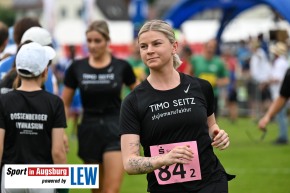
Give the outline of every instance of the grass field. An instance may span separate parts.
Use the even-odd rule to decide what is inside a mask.
[[[237,175],[235,179],[229,182],[229,188],[231,193],[290,193],[290,144],[281,146],[272,144],[277,135],[278,129],[276,124],[272,123],[269,125],[267,135],[263,141],[259,141],[260,137],[262,133],[258,130],[255,123],[248,118],[242,118],[233,124],[224,118],[219,118],[218,122],[221,128],[225,129],[229,133],[231,141],[230,148],[224,151],[215,150],[215,151],[228,173]],[[146,175],[137,175],[133,176],[125,175],[124,181],[122,186],[121,193],[146,193]],[[70,151],[68,155],[68,161],[70,164],[77,163],[82,163],[76,154],[77,150],[77,139],[70,139]],[[71,189],[69,193],[90,193],[90,190]],[[247,133],[251,134],[252,138],[251,139]],[[70,128],[66,131],[70,134]]]

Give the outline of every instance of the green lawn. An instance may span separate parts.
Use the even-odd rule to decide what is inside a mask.
[[[257,141],[250,138],[247,134],[247,132],[251,134],[252,138],[257,139],[261,136],[261,132],[257,128],[254,122],[247,118],[242,118],[233,124],[224,118],[219,118],[218,122],[221,128],[226,130],[230,134],[231,143],[230,148],[224,151],[216,150],[216,153],[224,166],[228,173],[237,175],[235,179],[229,182],[229,188],[231,193],[285,193],[290,192],[290,144],[282,146],[273,145],[272,142],[276,137],[278,132],[276,124],[272,123],[269,125],[267,135],[263,141]],[[124,181],[122,187],[121,193],[146,193],[146,175],[139,175],[133,176],[125,175]],[[77,149],[77,139],[70,139],[70,151],[68,155],[68,161],[70,164],[77,163],[82,163],[76,155]],[[90,193],[90,190],[71,189],[69,193]],[[67,132],[70,132],[69,127]]]

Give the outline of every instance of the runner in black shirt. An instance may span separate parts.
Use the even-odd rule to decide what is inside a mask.
[[[111,55],[108,49],[109,39],[109,30],[106,22],[102,21],[95,21],[88,28],[86,35],[89,53],[89,57],[73,62],[66,72],[64,82],[65,87],[62,95],[67,113],[76,89],[79,88],[83,107],[83,118],[78,130],[79,149],[78,154],[83,161],[88,164],[99,164],[101,172],[100,175],[100,189],[93,189],[92,192],[107,192],[118,193],[120,188],[124,171],[122,163],[119,132],[119,115],[121,103],[121,89],[124,83],[132,89],[134,88],[137,83],[132,69],[126,61],[118,59]]]
[[[22,46],[16,56],[16,68],[21,80],[21,86],[17,89],[0,96],[0,159],[2,163],[7,164],[66,164],[66,155],[63,141],[64,129],[66,125],[65,115],[63,102],[60,98],[41,89],[41,85],[45,80],[47,73],[47,66],[51,60],[55,57],[55,51],[50,47],[41,45],[37,43],[31,42]],[[12,190],[1,190],[3,191],[16,193],[26,191],[32,193],[54,193],[55,189],[34,189],[26,190],[18,189]],[[2,173],[2,188],[5,182],[3,171]]]
[[[265,129],[267,125],[270,121],[286,104],[290,96],[290,68],[289,68],[286,73],[280,89],[280,94],[276,100],[275,99],[266,113],[260,120],[258,125],[261,130]]]
[[[228,181],[233,176],[227,175],[223,167],[214,153],[212,146],[222,150],[227,148],[230,144],[228,134],[217,125],[213,111],[213,103],[214,99],[213,90],[209,82],[177,72],[176,69],[180,64],[179,56],[176,53],[177,47],[177,43],[175,39],[173,29],[165,22],[158,20],[146,22],[139,32],[138,38],[142,60],[150,68],[150,76],[133,90],[122,103],[120,121],[122,155],[125,169],[129,174],[140,174],[147,173],[148,187],[148,192],[159,193],[163,192],[178,193],[182,192],[193,193],[215,193],[228,192]],[[140,155],[140,143],[144,149],[144,157]]]

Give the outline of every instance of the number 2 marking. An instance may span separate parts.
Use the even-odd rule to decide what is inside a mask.
[[[195,169],[190,169],[190,171],[192,171],[191,177],[196,177],[195,173]]]

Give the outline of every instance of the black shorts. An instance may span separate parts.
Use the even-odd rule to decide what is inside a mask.
[[[223,173],[221,177],[222,178],[217,181],[213,182],[207,185],[203,188],[199,190],[193,191],[188,191],[170,192],[171,193],[205,193],[228,193],[228,181],[235,177],[233,175],[229,175],[225,173]],[[157,192],[153,191],[150,193],[165,193],[163,192]]]
[[[215,182],[212,183],[203,188],[196,193],[229,193],[228,192],[228,180],[226,174],[222,176],[222,177],[219,181]],[[188,192],[190,193],[194,193],[196,192]]]
[[[263,102],[267,100],[271,100],[271,94],[268,86],[267,86],[262,89],[259,88],[259,84],[253,81],[250,81],[248,84],[248,90],[251,100],[256,101]]]
[[[119,115],[115,115],[111,116],[100,116],[92,118],[85,118],[82,122],[78,129],[78,154],[81,159],[87,163],[102,163],[103,159],[103,154],[108,151],[120,151],[121,149],[120,143],[119,128]]]
[[[261,99],[263,102],[267,100],[271,100],[272,99],[270,91],[271,90],[267,87],[265,88],[261,91]]]
[[[236,90],[230,90],[228,93],[228,101],[231,102],[237,102],[237,94]]]

